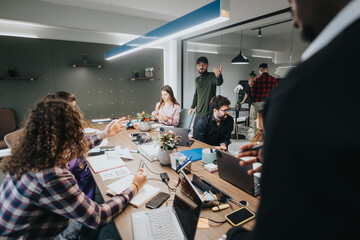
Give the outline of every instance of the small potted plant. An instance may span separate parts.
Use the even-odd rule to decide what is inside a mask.
[[[243,86],[240,84],[239,84],[234,88],[234,92],[236,93],[236,99],[238,99],[237,103],[235,107],[236,107],[236,109],[240,110],[241,108],[241,99],[239,99],[239,95],[238,95],[240,90],[243,90]]]
[[[134,70],[134,76],[135,78],[139,78],[139,71],[138,70]]]
[[[9,77],[15,77],[16,75],[16,71],[15,67],[6,67],[5,69],[7,73],[8,71]]]
[[[139,122],[138,125],[141,131],[147,131],[151,130],[151,124],[152,116],[150,114],[146,113],[144,111],[141,113],[137,113],[137,118]]]
[[[178,143],[181,139],[181,137],[176,135],[173,131],[168,131],[161,134],[160,134],[158,138],[158,142],[160,146],[158,156],[159,162],[163,165],[171,165],[170,154],[176,151],[176,143]]]

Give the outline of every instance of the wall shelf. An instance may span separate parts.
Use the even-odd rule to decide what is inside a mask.
[[[146,80],[155,81],[153,80],[158,79],[153,77],[149,78],[143,77],[145,78],[130,78],[128,79],[132,81],[139,80]]]
[[[33,77],[25,76],[9,77],[3,76],[5,77],[0,77],[0,80],[5,79],[27,79],[31,81],[33,81],[37,78]]]

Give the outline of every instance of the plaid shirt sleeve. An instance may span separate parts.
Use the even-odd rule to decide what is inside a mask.
[[[67,218],[76,220],[76,221],[94,229],[102,227],[121,212],[127,205],[134,195],[134,190],[130,187],[120,194],[115,196],[103,204],[99,205],[87,197],[79,188],[72,174],[64,169],[56,168],[56,173],[46,184],[39,200],[39,204],[40,206]]]
[[[103,140],[100,133],[96,133],[96,134],[90,136],[86,135],[85,134],[86,141],[87,139],[89,149],[91,149],[99,145]]]

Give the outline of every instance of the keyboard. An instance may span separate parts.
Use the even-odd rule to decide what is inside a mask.
[[[148,217],[151,227],[151,229],[154,239],[161,240],[167,240],[171,239],[173,240],[177,239],[181,240],[179,236],[175,234],[177,230],[174,219],[175,218],[171,215],[173,214],[170,208],[164,208],[162,209],[152,210],[147,213]]]

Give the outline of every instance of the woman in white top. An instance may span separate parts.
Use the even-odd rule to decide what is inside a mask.
[[[177,126],[179,124],[180,112],[180,106],[176,99],[175,99],[172,88],[168,85],[166,85],[161,88],[161,95],[160,102],[157,103],[155,109],[152,113],[153,118],[161,123],[165,125]]]

